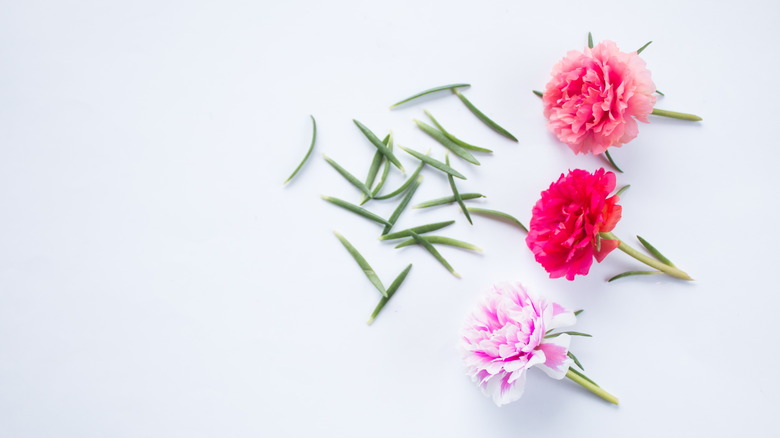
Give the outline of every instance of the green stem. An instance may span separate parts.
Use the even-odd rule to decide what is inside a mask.
[[[570,369],[567,372],[566,377],[577,383],[603,399],[618,406],[619,402],[618,399],[614,396],[575,373]]]
[[[693,279],[686,273],[676,267],[667,265],[638,251],[621,240],[611,232],[602,232],[600,234],[602,238],[613,240],[617,240],[619,244],[618,248],[630,256],[643,263],[667,274],[676,278],[689,281],[693,281]]]
[[[673,118],[684,120],[693,121],[699,121],[703,120],[701,117],[691,114],[672,111],[665,110],[654,108],[651,114],[658,116]]]

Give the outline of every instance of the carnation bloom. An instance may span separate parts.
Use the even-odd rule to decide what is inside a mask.
[[[595,257],[599,263],[613,250],[618,247],[620,241],[600,238],[599,233],[610,232],[621,218],[622,207],[617,204],[619,196],[610,196],[616,185],[615,174],[601,169],[591,174],[585,170],[575,169],[563,175],[546,190],[541,193],[541,197],[533,208],[529,231],[525,241],[538,261],[553,278],[565,277],[572,281],[576,275],[587,275]]]
[[[567,355],[571,336],[564,334],[545,339],[545,335],[549,330],[574,324],[576,320],[574,313],[566,310],[557,304],[532,296],[519,284],[506,284],[493,287],[479,308],[469,317],[462,339],[465,363],[472,378],[489,397],[499,406],[519,399],[523,393],[527,369],[536,365],[556,380],[566,377],[571,361]]]
[[[544,114],[548,119],[548,128],[576,153],[603,153],[611,146],[619,146],[634,139],[638,133],[637,120],[648,123],[648,116],[652,111],[656,100],[654,93],[656,89],[645,63],[636,52],[622,53],[613,41],[603,41],[591,49],[586,47],[583,52],[571,51],[552,68],[552,78],[548,83],[543,94]]]

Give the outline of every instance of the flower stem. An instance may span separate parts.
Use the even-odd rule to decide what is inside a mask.
[[[676,267],[665,264],[638,251],[621,240],[611,232],[602,232],[600,234],[602,238],[613,240],[617,240],[619,244],[618,248],[635,259],[647,265],[676,278],[689,281],[693,281],[693,279],[686,273]]]
[[[577,383],[590,391],[594,394],[611,403],[612,403],[618,406],[619,402],[618,398],[607,392],[601,388],[576,373],[571,369],[569,369],[566,374],[566,377]]]
[[[651,114],[659,116],[691,121],[699,121],[703,120],[701,117],[691,114],[672,111],[665,110],[654,108]]]

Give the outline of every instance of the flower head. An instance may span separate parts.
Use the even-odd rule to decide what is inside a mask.
[[[619,241],[599,238],[599,233],[612,231],[621,217],[622,207],[617,204],[619,196],[608,196],[615,189],[616,181],[615,174],[601,169],[591,174],[585,170],[575,169],[563,175],[546,190],[541,193],[541,197],[533,208],[529,231],[525,241],[538,261],[553,278],[565,277],[572,281],[576,275],[587,275],[594,258],[600,263],[608,253],[617,248]]]
[[[532,296],[519,284],[495,285],[484,300],[481,306],[469,317],[462,339],[464,358],[469,373],[485,394],[492,397],[493,401],[500,406],[520,398],[523,393],[527,369],[536,365],[553,378],[562,379],[566,374],[571,362],[567,355],[571,336],[564,334],[545,340],[545,335],[549,330],[574,324],[576,320],[575,315],[557,304]]]
[[[583,52],[571,51],[553,67],[552,76],[543,94],[544,114],[548,119],[548,128],[576,153],[603,153],[611,146],[619,146],[630,141],[638,135],[638,128],[636,119],[646,123],[656,101],[654,93],[656,89],[645,63],[636,52],[626,53],[620,51],[614,42],[602,41],[592,49],[586,47]]]

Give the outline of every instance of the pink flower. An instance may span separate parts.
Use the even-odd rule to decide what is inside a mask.
[[[603,41],[591,49],[585,47],[584,52],[571,51],[553,67],[552,76],[543,94],[544,114],[549,120],[547,127],[576,153],[603,153],[611,146],[619,146],[634,139],[639,134],[636,119],[648,123],[648,115],[652,112],[656,99],[653,93],[656,89],[645,63],[636,52],[628,53],[621,52],[613,41]]]
[[[557,304],[531,296],[520,284],[506,284],[493,287],[479,308],[469,317],[462,339],[464,358],[469,373],[485,394],[492,397],[493,401],[500,406],[520,398],[523,393],[527,369],[537,366],[555,379],[562,379],[568,371],[571,361],[567,355],[571,336],[564,334],[545,340],[545,335],[548,330],[575,324],[576,316]]]
[[[601,169],[592,174],[584,170],[576,169],[564,174],[543,193],[533,208],[529,232],[526,238],[526,242],[537,260],[554,279],[565,275],[568,280],[573,280],[576,275],[587,275],[594,259],[600,262],[619,245],[619,241],[599,238],[599,233],[612,231],[621,217],[622,207],[617,204],[619,196],[608,196],[615,189],[616,181],[615,174]]]

